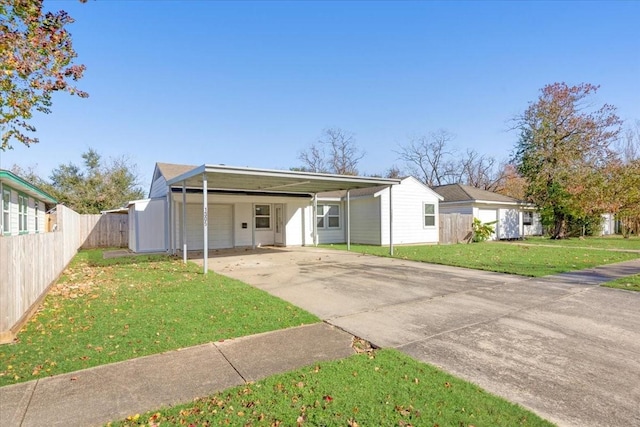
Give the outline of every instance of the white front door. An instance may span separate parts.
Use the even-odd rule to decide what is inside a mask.
[[[275,245],[284,245],[285,242],[284,237],[284,208],[283,204],[274,204],[274,217],[275,215],[274,222],[274,237]]]

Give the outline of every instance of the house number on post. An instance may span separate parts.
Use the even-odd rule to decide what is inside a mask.
[[[208,212],[207,207],[204,207],[203,212],[203,222],[204,226],[208,226]]]

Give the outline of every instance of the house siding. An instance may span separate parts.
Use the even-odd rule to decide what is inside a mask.
[[[380,214],[381,210],[379,197],[366,197],[355,199],[350,201],[351,213],[351,231],[350,235],[352,243],[379,245],[381,244],[381,218]]]
[[[0,233],[4,235],[32,234],[45,232],[45,223],[46,206],[44,202],[39,200],[12,187],[3,183],[0,187],[0,210],[2,209],[2,195],[5,190],[10,191],[9,204],[9,217],[8,221],[9,225],[7,232],[4,232],[4,211],[0,211],[0,221],[1,224]],[[24,197],[26,201],[27,207],[26,213],[27,217],[26,225],[27,227],[25,231],[20,231],[19,219],[20,215],[19,208],[19,197]],[[38,208],[38,216],[36,219],[36,205]]]
[[[403,180],[401,185],[394,186],[392,190],[393,216],[393,244],[437,243],[439,238],[438,231],[439,200],[437,195],[418,181],[412,178]],[[389,244],[388,223],[389,189],[384,189],[381,197],[382,205],[382,213],[386,212],[386,219],[383,224],[382,244]],[[430,204],[435,205],[435,226],[424,226],[424,204]]]
[[[166,180],[162,175],[155,180],[153,182],[150,189],[149,198],[157,198],[166,197],[168,189],[167,185]]]
[[[322,244],[339,243],[346,243],[346,203],[338,201],[318,201],[318,208],[325,205],[338,205],[340,210],[339,227],[335,228],[330,228],[326,227],[322,228],[318,228],[318,243]],[[317,221],[317,216],[314,220]]]
[[[209,224],[208,231],[208,245],[210,249],[218,249],[236,247],[252,247],[254,235],[256,246],[275,245],[275,204],[282,204],[284,217],[284,232],[285,246],[297,246],[305,244],[305,224],[311,224],[304,216],[311,199],[303,198],[264,196],[257,195],[249,197],[236,195],[210,194],[207,199]],[[188,250],[201,250],[204,246],[202,200],[202,194],[186,194],[186,201],[187,218],[186,231]],[[182,249],[182,193],[173,193],[173,213],[172,217],[175,224],[175,231],[174,244],[177,249]],[[255,204],[267,204],[271,206],[271,225],[269,229],[252,231],[254,224],[254,208]],[[229,206],[225,209],[219,206]],[[312,232],[308,231],[310,237]]]

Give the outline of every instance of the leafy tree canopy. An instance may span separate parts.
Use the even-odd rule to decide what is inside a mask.
[[[598,90],[598,86],[586,83],[571,87],[564,83],[554,83],[544,87],[538,100],[530,105],[528,109],[516,119],[516,127],[520,132],[520,139],[516,146],[514,161],[520,174],[527,182],[526,195],[540,210],[543,223],[549,226],[552,238],[561,238],[566,236],[571,219],[592,217],[607,210],[603,198],[583,197],[588,194],[604,196],[607,182],[603,175],[616,157],[610,147],[619,135],[622,122],[615,113],[615,107],[607,104],[595,109],[588,102],[589,97]]]
[[[117,158],[104,161],[100,155],[92,148],[82,154],[83,164],[79,166],[73,163],[62,164],[52,171],[49,182],[39,177],[33,168],[23,169],[15,164],[12,170],[17,174],[51,194],[61,203],[81,214],[97,214],[104,210],[112,209],[125,206],[129,201],[144,198],[144,193],[139,184],[139,179],[137,173],[137,166],[124,157]]]
[[[31,135],[37,129],[29,123],[34,110],[43,113],[51,113],[52,94],[58,90],[82,97],[88,97],[87,93],[77,89],[71,82],[81,79],[86,66],[72,64],[77,55],[73,47],[71,35],[65,28],[74,21],[65,11],[51,12],[43,12],[43,0],[0,0],[0,150],[11,149],[11,141],[15,140],[28,146],[38,142],[38,138]]]

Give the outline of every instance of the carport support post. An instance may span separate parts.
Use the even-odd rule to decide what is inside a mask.
[[[208,197],[207,180],[206,171],[203,175],[203,239],[203,274],[207,274],[208,270]]]
[[[182,233],[183,261],[186,265],[187,259],[187,252],[186,229],[186,183],[187,182],[183,181],[182,186],[182,219],[181,223]]]
[[[347,250],[350,251],[350,242],[351,244],[350,235],[350,225],[351,227],[350,218],[350,190],[347,190],[346,197],[346,215],[347,237]]]
[[[392,193],[392,187],[390,184],[389,189],[389,234],[390,242],[389,248],[389,252],[392,257],[394,255],[393,236],[393,214]]]
[[[313,216],[312,220],[313,234],[313,240],[314,246],[316,246],[317,248],[318,243],[317,222],[317,193],[314,193],[313,200],[313,210],[312,214]]]

